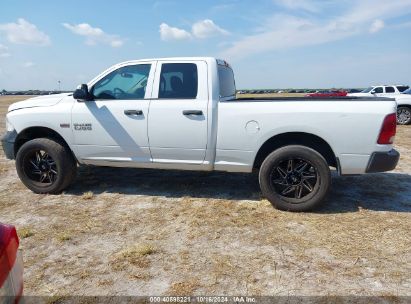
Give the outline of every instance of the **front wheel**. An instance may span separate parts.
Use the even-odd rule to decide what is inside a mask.
[[[313,149],[303,146],[293,145],[280,148],[269,155],[264,161],[261,166],[259,174],[259,182],[263,194],[272,204],[276,209],[291,211],[309,211],[319,206],[324,200],[329,190],[331,183],[331,175],[329,167],[323,156]]]
[[[16,167],[18,175],[25,186],[36,193],[44,193],[57,194],[66,188],[72,181],[76,174],[76,162],[67,147],[56,141],[46,138],[37,138],[24,143],[18,151],[16,157]]]
[[[397,123],[400,125],[407,125],[411,123],[411,108],[407,107],[400,106],[397,110]]]

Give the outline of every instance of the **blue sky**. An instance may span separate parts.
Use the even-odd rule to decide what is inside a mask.
[[[411,0],[225,0],[217,1],[169,0],[65,1],[50,0],[34,1],[2,0],[0,19],[0,90],[35,89],[56,89],[60,79],[62,89],[71,90],[81,83],[87,82],[96,75],[113,64],[132,59],[179,56],[214,56],[225,59],[231,63],[235,71],[237,88],[276,88],[365,87],[372,84],[391,83],[411,84]]]

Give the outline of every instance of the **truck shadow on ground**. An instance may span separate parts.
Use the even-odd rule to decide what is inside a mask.
[[[81,195],[85,192],[90,191],[97,195],[104,192],[131,195],[162,196],[171,198],[188,197],[203,199],[242,200],[259,200],[263,199],[258,183],[258,176],[254,174],[241,174],[218,172],[201,172],[141,169],[96,167],[81,167],[76,181],[66,193],[76,195]],[[372,174],[350,177],[341,177],[334,174],[332,188],[325,205],[314,212],[321,213],[334,213],[355,212],[361,209],[367,209],[376,211],[411,212],[411,175],[396,173],[382,173],[380,174]]]

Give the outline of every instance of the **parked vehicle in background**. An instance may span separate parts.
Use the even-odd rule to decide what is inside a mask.
[[[0,303],[18,303],[23,293],[23,266],[21,254],[18,249],[19,245],[19,241],[15,227],[3,224],[0,223]]]
[[[363,91],[363,89],[348,89],[347,91],[348,95],[350,93],[359,93]]]
[[[401,94],[400,95],[396,95],[395,97],[397,104],[397,123],[401,125],[407,125],[411,123],[411,88],[405,91]]]
[[[379,86],[373,86],[368,88],[364,90],[359,93],[349,93],[348,96],[357,97],[393,97],[400,94],[411,87],[404,85],[381,85]]]
[[[336,90],[333,90],[329,91],[319,91],[314,93],[310,93],[305,95],[307,97],[320,97],[318,98],[327,97],[342,97],[347,96],[347,92],[346,91]]]
[[[74,93],[28,99],[11,105],[6,118],[7,132],[2,141],[6,157],[16,160],[16,168],[21,181],[35,193],[59,193],[70,185],[76,176],[77,164],[116,167],[193,170],[200,171],[259,172],[259,182],[263,194],[276,208],[293,211],[305,211],[313,209],[323,202],[331,186],[331,166],[342,175],[348,175],[390,171],[397,165],[399,154],[392,146],[396,131],[396,104],[394,100],[371,98],[352,98],[336,99],[296,97],[274,98],[237,98],[233,71],[226,61],[208,57],[188,57],[129,61],[113,66],[86,84],[81,85]]]

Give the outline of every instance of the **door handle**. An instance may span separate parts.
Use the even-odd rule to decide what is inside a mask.
[[[203,112],[200,110],[184,110],[183,113],[183,115],[188,116],[192,115],[196,115],[198,116],[203,115]]]
[[[137,115],[135,116],[143,115],[143,111],[141,110],[124,110],[124,114],[127,115]]]

